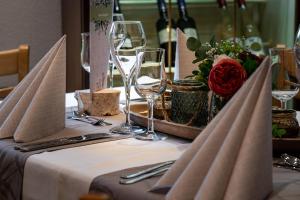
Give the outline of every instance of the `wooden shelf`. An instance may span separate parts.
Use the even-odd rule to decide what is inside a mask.
[[[120,3],[123,4],[156,4],[157,1],[155,0],[120,0]],[[199,4],[204,3],[202,4],[209,3],[215,3],[216,5],[216,0],[186,0],[186,3],[197,3]],[[263,3],[264,3],[268,0],[249,0],[246,2]],[[176,0],[172,0],[172,3],[176,3]],[[228,2],[232,2],[235,0],[228,0]],[[166,0],[167,3],[168,0]]]

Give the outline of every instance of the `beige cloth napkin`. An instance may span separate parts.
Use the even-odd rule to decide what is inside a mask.
[[[192,61],[196,59],[194,52],[190,51],[186,46],[187,38],[183,32],[178,28],[177,29],[177,41],[176,52],[175,63],[174,80],[178,80],[183,79],[187,76],[191,75],[193,70],[197,69],[197,64],[193,64]]]
[[[0,107],[0,138],[13,137],[16,142],[27,142],[48,136],[64,128],[65,126],[65,100],[66,78],[66,36],[63,36],[50,50],[37,64],[31,71],[16,87],[4,100]]]
[[[271,88],[270,59],[266,58],[261,65],[236,94],[194,141],[189,148],[174,165],[160,180],[152,190],[164,189],[167,194],[166,199],[203,199],[207,200],[214,199],[242,200],[264,199],[272,191],[272,153],[271,118]]]

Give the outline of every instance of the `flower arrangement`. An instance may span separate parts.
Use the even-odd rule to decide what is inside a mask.
[[[256,69],[262,61],[262,58],[254,55],[236,43],[236,44],[230,41],[222,41],[219,43],[215,41],[214,36],[210,41],[203,44],[198,40],[192,37],[187,40],[187,45],[188,49],[194,52],[196,59],[191,62],[198,64],[198,69],[193,71],[191,76],[188,77],[203,83],[203,90],[209,90],[213,91],[216,95],[225,99],[228,99],[235,94],[235,93],[242,85],[246,80]]]

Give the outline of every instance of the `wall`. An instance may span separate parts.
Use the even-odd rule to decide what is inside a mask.
[[[30,45],[30,67],[32,68],[57,40],[61,37],[62,33],[61,12],[61,0],[0,0],[0,50],[10,49],[18,47],[22,43],[26,43]],[[0,79],[0,88],[4,81]]]

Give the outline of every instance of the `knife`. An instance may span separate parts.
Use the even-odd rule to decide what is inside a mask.
[[[137,177],[129,179],[123,179],[121,178],[119,182],[121,184],[132,184],[149,178],[163,173],[167,171],[170,167],[168,166],[169,167],[165,167],[161,168],[158,170],[153,171],[149,173],[143,174],[145,175],[141,175]]]
[[[125,179],[129,179],[140,176],[144,174],[158,170],[163,167],[171,165],[176,161],[168,161],[163,163],[162,163],[146,169],[135,173],[124,175],[121,176],[121,178]]]
[[[16,151],[17,150],[19,150],[22,152],[26,152],[44,149],[54,147],[65,145],[73,144],[78,143],[95,140],[100,139],[104,139],[112,137],[110,134],[106,133],[95,133],[91,134],[88,134],[79,136],[71,137],[56,139],[48,141],[34,143],[28,144],[23,144],[15,146]]]

